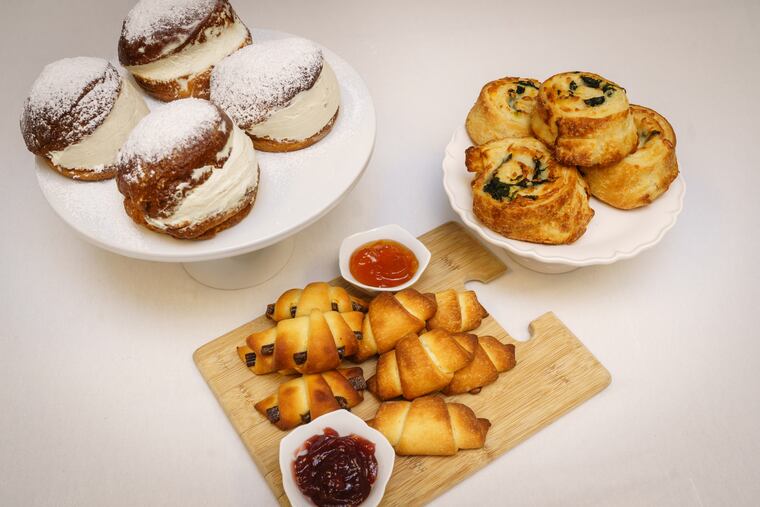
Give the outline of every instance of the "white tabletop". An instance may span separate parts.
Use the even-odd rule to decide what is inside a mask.
[[[395,221],[418,235],[454,217],[441,186],[441,152],[485,81],[507,74],[542,78],[559,71],[581,69],[602,73],[626,87],[632,101],[658,110],[670,120],[678,135],[678,158],[688,186],[684,213],[659,246],[630,261],[558,275],[537,275],[506,259],[512,271],[478,291],[491,312],[516,338],[526,337],[529,320],[552,309],[612,372],[612,386],[434,501],[434,505],[754,505],[760,495],[760,333],[751,325],[759,300],[760,158],[758,154],[760,9],[756,2],[571,2],[423,2],[234,2],[247,24],[300,34],[324,44],[346,59],[365,79],[373,95],[378,117],[376,148],[364,178],[335,210],[296,237],[296,252],[285,271],[261,287],[231,292],[208,289],[189,278],[180,265],[152,263],[120,257],[84,243],[53,213],[36,185],[32,157],[25,149],[17,126],[22,100],[43,64],[63,56],[114,54],[121,21],[133,0],[46,2],[3,2],[0,8],[0,46],[2,53],[0,151],[3,155],[0,212],[2,302],[0,344],[0,505],[273,505],[275,499],[191,360],[195,348],[257,315],[281,290],[337,275],[337,250],[341,238],[355,231]]]

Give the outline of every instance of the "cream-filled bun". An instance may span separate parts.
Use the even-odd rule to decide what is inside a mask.
[[[641,106],[631,105],[631,111],[637,128],[638,138],[637,150],[616,164],[583,168],[582,172],[593,196],[608,204],[621,209],[631,209],[649,204],[666,191],[679,173],[675,150],[676,144],[676,136],[668,121],[653,110]]]
[[[471,183],[473,196],[473,211],[476,217],[489,228],[509,238],[543,244],[561,244],[572,243],[583,234],[594,213],[589,205],[587,185],[574,167],[564,166],[554,159],[548,149],[536,138],[503,138],[478,146],[472,146],[466,150],[466,168],[476,174]]]
[[[259,179],[259,172],[256,154],[251,141],[218,107],[203,99],[189,98],[168,103],[153,111],[135,127],[119,153],[117,182],[119,191],[124,195],[124,207],[129,216],[137,223],[157,232],[164,233],[180,239],[206,239],[242,220],[250,211],[256,196]]]
[[[93,181],[111,178],[116,174],[115,163],[117,153],[132,129],[148,112],[145,102],[137,90],[105,59],[87,57],[64,58],[47,65],[35,81],[25,102],[20,122],[23,137],[29,151],[44,158],[53,169],[66,176],[74,179]]]
[[[323,56],[321,49],[313,42],[298,38],[287,38],[259,43],[244,48],[226,58],[215,67],[211,79],[211,100],[225,110],[236,124],[250,135],[256,148],[265,151],[293,151],[312,145],[328,134],[337,118],[340,102],[339,86],[334,72]]]
[[[638,140],[625,89],[601,76],[587,72],[566,72],[549,77],[540,87],[535,108],[531,118],[531,128],[536,137],[552,149],[557,160],[565,165],[589,166],[611,164],[619,161],[635,150]]]
[[[249,30],[238,17],[227,0],[140,0],[128,14],[123,23],[118,48],[119,60],[132,74],[137,82],[149,93],[160,100],[167,101],[191,96],[209,98],[209,80],[212,67],[228,55],[252,42]]]
[[[504,138],[532,137],[530,121],[541,82],[535,79],[515,77],[505,77],[485,84],[476,102],[471,109],[467,117],[465,125],[469,136],[475,144],[483,144],[493,140]]]

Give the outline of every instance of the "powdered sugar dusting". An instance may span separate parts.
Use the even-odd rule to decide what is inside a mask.
[[[223,109],[241,128],[246,129],[266,119],[275,108],[285,107],[296,94],[311,87],[321,71],[323,60],[322,50],[314,43],[302,38],[287,38],[254,44],[240,49],[220,62],[214,69],[211,78],[211,99]]]
[[[140,0],[128,14],[124,22],[123,35],[130,43],[142,40],[150,42],[153,34],[170,32],[178,30],[184,33],[193,31],[211,11],[216,4],[216,0]]]
[[[103,122],[110,112],[117,97],[121,84],[121,78],[117,70],[106,60],[92,57],[64,58],[46,65],[34,83],[26,102],[21,122],[28,146],[35,151],[42,145],[49,149],[48,145],[52,144],[59,148],[72,144],[93,131]]]
[[[176,152],[202,141],[208,134],[220,125],[224,126],[220,112],[214,105],[204,99],[189,98],[171,102],[157,108],[141,120],[135,127],[122,147],[117,158],[117,164],[123,167],[134,162],[135,172],[123,176],[128,180],[134,181],[142,175],[141,162],[154,163],[170,158]]]

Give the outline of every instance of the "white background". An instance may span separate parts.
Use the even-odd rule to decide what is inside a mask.
[[[575,1],[571,2],[312,2],[239,0],[233,4],[246,24],[299,34],[324,44],[346,59],[367,80],[378,114],[376,149],[364,178],[335,210],[296,238],[296,253],[285,271],[262,287],[234,292],[211,290],[191,280],[180,266],[131,260],[102,251],[79,240],[49,208],[36,185],[32,156],[25,150],[17,125],[23,99],[43,64],[68,55],[114,56],[121,23],[132,0],[3,1],[0,11],[1,93],[0,268],[0,505],[271,505],[275,499],[191,360],[195,348],[256,316],[281,290],[337,275],[337,248],[344,235],[395,221],[418,235],[454,217],[441,187],[442,150],[484,83],[505,74],[543,78],[560,71],[581,69],[597,72],[626,86],[632,102],[652,107],[670,119],[678,135],[678,159],[687,183],[686,207],[678,222],[657,247],[632,260],[557,276],[533,273],[506,259],[512,271],[479,291],[489,310],[514,336],[525,339],[529,320],[552,309],[611,371],[611,387],[434,501],[437,505],[753,505],[760,494],[760,333],[757,329],[760,233],[760,162],[758,154],[760,10],[756,2]]]

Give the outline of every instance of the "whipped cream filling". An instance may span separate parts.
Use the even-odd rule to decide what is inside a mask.
[[[248,133],[256,137],[267,138],[277,141],[300,141],[308,138],[316,134],[324,128],[337,111],[340,103],[340,97],[339,86],[334,72],[325,60],[321,72],[312,88],[299,93],[284,107],[275,111],[265,120],[249,128]]]
[[[168,227],[175,228],[189,226],[199,223],[217,214],[226,212],[239,206],[246,193],[258,186],[259,172],[256,154],[252,142],[241,129],[235,126],[225,146],[216,156],[221,159],[229,153],[229,157],[222,167],[205,166],[194,170],[192,178],[198,179],[207,172],[213,172],[206,181],[192,189],[181,202],[172,215],[166,218],[157,218],[145,217],[147,222],[158,228],[164,229]],[[177,190],[179,192],[189,184],[181,184]]]
[[[49,152],[48,157],[52,163],[60,167],[71,169],[89,170],[95,172],[101,172],[110,166],[114,164],[119,150],[133,128],[149,111],[144,99],[131,83],[126,79],[122,78],[122,85],[118,96],[109,114],[100,126],[78,142],[68,146],[62,150]]]
[[[203,43],[190,44],[177,53],[168,55],[157,60],[143,65],[127,66],[127,69],[135,75],[147,80],[163,82],[172,81],[181,77],[192,76],[202,73],[239,48],[248,36],[247,28],[237,19],[233,24],[225,26],[217,26],[208,28],[204,32],[206,39]]]

